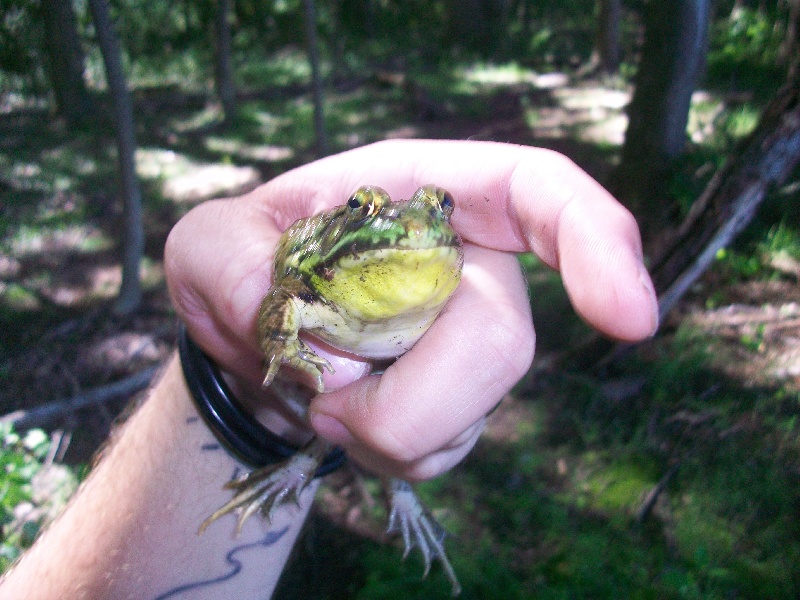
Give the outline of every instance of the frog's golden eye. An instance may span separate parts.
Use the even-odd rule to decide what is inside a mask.
[[[390,200],[389,196],[382,188],[375,186],[363,186],[356,191],[348,200],[347,205],[352,213],[361,218],[365,218],[373,215],[380,211]]]

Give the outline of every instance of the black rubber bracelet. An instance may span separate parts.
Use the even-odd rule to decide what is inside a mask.
[[[284,461],[301,449],[266,428],[242,407],[225,381],[218,367],[190,338],[185,326],[181,324],[178,336],[178,348],[185,379],[197,408],[200,414],[217,439],[232,455],[245,464],[258,468]],[[335,448],[325,459],[314,476],[320,477],[326,475],[341,466],[345,460],[345,452],[340,448]]]

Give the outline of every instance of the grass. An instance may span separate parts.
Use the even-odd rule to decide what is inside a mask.
[[[461,467],[436,482],[422,486],[424,497],[434,506],[446,507],[446,521],[454,536],[450,546],[456,571],[461,575],[465,598],[794,598],[800,582],[797,575],[800,556],[800,527],[795,519],[800,500],[798,476],[800,463],[797,420],[798,394],[777,390],[747,390],[731,385],[709,394],[709,386],[721,381],[709,359],[709,346],[719,343],[711,336],[684,331],[670,341],[660,341],[655,348],[663,357],[630,367],[650,380],[641,396],[616,405],[596,387],[557,376],[539,394],[518,396],[513,404],[526,415],[526,426],[509,440],[489,429],[488,435]],[[448,585],[437,568],[428,580],[419,581],[420,562],[398,563],[399,549],[366,546],[359,560],[367,577],[356,598],[447,598]],[[677,463],[679,469],[645,522],[635,517],[646,493],[652,489],[670,466]],[[713,414],[710,420],[696,423],[691,416]]]

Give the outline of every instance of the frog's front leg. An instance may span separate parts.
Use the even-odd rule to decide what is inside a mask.
[[[388,533],[400,532],[404,542],[404,559],[414,547],[418,547],[422,553],[425,564],[424,577],[428,574],[432,559],[438,559],[441,563],[447,577],[451,583],[453,596],[458,596],[462,590],[454,570],[449,561],[444,546],[446,532],[425,507],[419,499],[409,483],[403,480],[392,478],[388,483],[390,499],[390,512]]]
[[[334,446],[320,438],[314,437],[304,448],[282,463],[257,469],[227,483],[224,488],[235,490],[235,494],[233,498],[203,522],[200,528],[200,534],[212,523],[219,518],[238,509],[242,509],[238,517],[237,534],[241,531],[244,522],[259,510],[270,522],[276,508],[282,505],[292,494],[297,504],[302,493],[314,477],[316,472]]]
[[[298,305],[304,294],[304,289],[296,289],[302,286],[297,280],[289,280],[275,284],[263,300],[259,311],[257,325],[259,341],[265,357],[265,377],[262,385],[267,388],[274,380],[282,364],[286,364],[304,372],[314,379],[318,393],[323,391],[322,373],[326,369],[333,373],[333,367],[327,360],[318,356],[297,336],[303,325],[301,311]]]

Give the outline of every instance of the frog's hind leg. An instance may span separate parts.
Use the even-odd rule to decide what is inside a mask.
[[[227,483],[225,487],[235,491],[234,497],[201,524],[199,533],[203,532],[208,526],[219,518],[240,508],[236,534],[241,532],[244,522],[259,510],[270,522],[277,507],[287,503],[292,496],[298,505],[301,495],[332,448],[331,444],[316,436],[300,451],[282,463],[257,469]]]
[[[418,498],[411,485],[406,481],[394,478],[389,480],[390,510],[388,533],[400,532],[403,538],[405,548],[403,558],[405,558],[414,547],[418,547],[422,553],[425,564],[425,569],[423,577],[427,576],[433,559],[438,559],[441,563],[447,577],[451,583],[453,596],[459,596],[461,588],[453,568],[448,559],[444,548],[445,530],[433,517]]]

